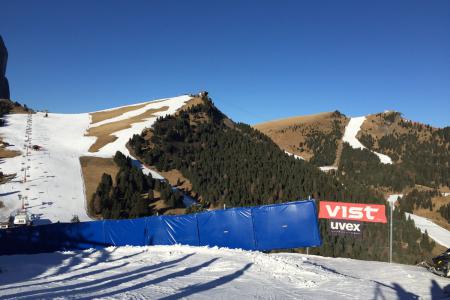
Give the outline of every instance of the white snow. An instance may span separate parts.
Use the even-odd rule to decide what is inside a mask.
[[[345,129],[343,137],[343,142],[349,143],[352,148],[357,149],[367,149],[356,137],[362,125],[367,118],[364,116],[361,117],[352,117],[349,122]],[[389,156],[373,151],[371,151],[379,157],[381,163],[386,164],[392,164],[392,160]]]
[[[181,298],[198,299],[396,299],[435,299],[447,297],[445,290],[449,283],[448,279],[439,277],[420,267],[369,261],[363,261],[296,254],[267,254],[238,250],[182,246],[130,247],[108,248],[101,250],[72,251],[33,255],[0,256],[0,299],[177,299]]]
[[[32,133],[31,137],[32,143],[44,147],[41,151],[30,150],[30,156],[21,155],[13,158],[4,159],[0,167],[5,174],[17,173],[16,178],[5,184],[0,185],[0,192],[2,200],[6,207],[0,210],[0,219],[6,219],[13,210],[21,207],[21,203],[18,198],[19,194],[28,197],[29,211],[40,216],[40,222],[70,221],[73,215],[77,215],[81,221],[89,220],[85,207],[84,184],[82,178],[79,156],[86,151],[95,139],[91,137],[85,137],[84,133],[89,126],[90,118],[89,114],[49,114],[49,118],[45,118],[43,113],[37,113],[32,116]],[[24,154],[25,132],[27,115],[21,114],[7,116],[8,126],[2,128],[2,134],[6,142],[15,145],[10,149],[19,150]],[[22,183],[24,175],[22,169],[29,165],[27,181]]]
[[[130,156],[128,149],[126,148],[126,144],[131,137],[137,133],[141,133],[146,128],[151,127],[158,117],[174,113],[192,98],[189,96],[185,95],[178,97],[154,101],[154,103],[151,102],[143,108],[127,112],[117,117],[113,118],[93,124],[92,127],[93,127],[130,118],[141,114],[150,109],[158,109],[166,106],[169,108],[164,111],[154,113],[155,117],[147,118],[143,122],[133,123],[131,128],[126,129],[115,132],[114,135],[119,138],[115,140],[115,141],[104,146],[97,152],[93,153],[89,153],[89,155],[103,157],[111,157],[118,151],[120,151],[126,155]]]
[[[91,123],[91,117],[89,113],[77,114],[48,114],[47,118],[41,113],[32,114],[31,139],[31,145],[39,145],[43,147],[43,151],[36,151],[30,150],[28,157],[24,155],[25,136],[28,115],[22,114],[15,114],[6,116],[8,125],[0,129],[3,141],[13,145],[8,149],[22,151],[23,155],[12,158],[3,159],[0,163],[0,170],[6,174],[17,174],[16,178],[5,184],[0,185],[0,192],[1,200],[6,206],[0,210],[0,221],[6,219],[12,211],[21,207],[18,194],[28,197],[29,211],[41,219],[36,223],[60,222],[69,222],[75,214],[82,221],[90,220],[86,213],[86,205],[83,181],[79,157],[84,156],[111,157],[119,150],[126,155],[130,155],[125,145],[134,134],[140,134],[144,128],[151,127],[158,117],[174,113],[192,98],[188,95],[149,102],[144,108],[134,110],[101,122],[104,124],[129,118],[140,114],[149,109],[156,109],[167,106],[167,110],[153,114],[156,116],[134,124],[130,128],[113,133],[119,138],[112,143],[108,144],[95,153],[88,152],[89,147],[95,142],[96,137],[89,137],[85,135]],[[155,178],[164,178],[155,172],[144,167],[136,161],[146,174],[151,172]],[[27,182],[23,183],[23,169],[29,166]]]
[[[413,214],[409,213],[405,213],[406,217],[410,217],[415,222],[415,226],[423,233],[427,232],[430,238],[431,238],[441,245],[445,247],[450,248],[450,231],[436,224],[429,219]],[[403,197],[403,194],[393,194],[388,196],[387,201],[393,205],[399,198]],[[395,204],[394,207],[395,210]]]
[[[319,168],[319,169],[325,172],[327,172],[331,170],[338,170],[338,167],[334,166],[322,166],[320,167]]]
[[[398,199],[403,197],[403,194],[393,194],[388,196],[387,201],[388,202],[392,205],[393,205],[393,209],[395,210],[395,203],[396,203]]]
[[[434,223],[430,220],[424,217],[408,213],[405,213],[407,217],[409,216],[415,223],[416,227],[420,229],[423,234],[426,230],[430,237],[438,243],[447,248],[450,248],[450,232],[446,229]]]
[[[285,150],[284,152],[290,156],[292,156],[297,159],[305,160],[303,157],[289,152]]]

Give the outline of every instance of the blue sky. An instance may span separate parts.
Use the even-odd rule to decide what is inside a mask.
[[[13,98],[34,108],[60,112],[84,112],[207,89],[218,107],[235,120],[252,124],[272,119],[336,110],[352,117],[391,109],[403,112],[405,117],[441,127],[450,125],[450,0],[418,1],[213,1],[19,1],[0,1],[0,31],[10,52],[7,73]]]

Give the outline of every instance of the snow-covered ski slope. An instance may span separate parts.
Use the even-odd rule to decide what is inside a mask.
[[[18,194],[28,197],[29,212],[38,216],[41,224],[51,222],[69,222],[75,214],[82,221],[90,220],[86,213],[84,186],[79,157],[84,156],[112,157],[117,150],[129,155],[126,145],[127,141],[135,134],[140,134],[144,128],[152,126],[158,116],[163,116],[175,112],[191,99],[189,95],[149,102],[142,108],[129,111],[91,125],[91,117],[90,113],[74,114],[49,114],[46,118],[43,113],[33,113],[31,125],[27,124],[28,115],[22,114],[13,114],[6,117],[8,125],[0,129],[0,133],[4,141],[13,145],[8,149],[21,151],[22,155],[12,158],[5,158],[0,163],[0,170],[6,174],[17,174],[16,178],[5,184],[0,185],[0,198],[6,207],[0,209],[0,222],[8,217],[11,212],[21,207]],[[89,152],[89,147],[96,141],[96,137],[85,135],[89,128],[128,119],[140,115],[148,110],[165,108],[140,122],[131,123],[131,128],[124,129],[112,133],[118,138],[102,147],[98,152]],[[31,129],[30,133],[31,145],[38,145],[44,148],[40,151],[29,150],[29,155],[25,156],[24,144],[28,145],[25,135],[27,126]],[[24,169],[27,169],[27,179],[24,184]]]
[[[178,299],[182,298],[199,299],[358,299],[445,299],[450,280],[435,275],[421,267],[337,258],[329,258],[296,254],[267,254],[237,250],[178,246],[133,247],[107,248],[103,250],[92,250],[32,255],[0,256],[0,299]]]
[[[346,127],[344,133],[343,138],[343,142],[349,143],[352,148],[357,149],[367,149],[356,137],[362,125],[367,118],[364,116],[361,117],[352,117]],[[373,151],[371,151],[379,157],[381,163],[388,164],[392,164],[392,161],[390,157],[386,155]]]
[[[450,248],[450,232],[446,229],[436,224],[430,220],[426,218],[416,215],[408,213],[405,213],[407,217],[410,217],[415,223],[416,227],[420,229],[424,234],[425,230],[431,238],[441,245],[447,248]]]
[[[413,214],[409,213],[405,213],[406,217],[410,217],[414,222],[417,228],[423,233],[427,232],[430,238],[434,240],[439,244],[447,248],[450,248],[450,231],[436,224],[430,220],[426,218]],[[399,198],[403,197],[403,194],[393,194],[388,196],[387,201],[393,205]],[[393,208],[395,209],[395,205]]]

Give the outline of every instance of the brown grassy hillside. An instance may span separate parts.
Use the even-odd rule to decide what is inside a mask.
[[[342,135],[349,120],[346,116],[336,111],[337,112],[327,112],[311,115],[289,118],[267,122],[254,125],[253,127],[259,130],[270,137],[280,148],[286,151],[300,156],[309,161],[313,156],[318,154],[317,152],[325,141],[327,135],[331,134],[336,129]],[[340,140],[338,137],[336,147],[339,148]],[[314,142],[313,138],[318,138]]]

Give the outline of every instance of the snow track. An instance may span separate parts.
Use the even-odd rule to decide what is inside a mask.
[[[448,279],[440,278],[420,267],[345,259],[337,259],[295,254],[267,254],[238,250],[182,246],[169,246],[108,248],[101,250],[91,250],[32,255],[0,256],[0,299],[177,299],[182,298],[205,299],[383,299],[415,299],[419,297],[426,299],[445,297],[445,288],[448,284]]]
[[[446,229],[434,223],[430,220],[426,218],[413,214],[405,213],[407,217],[410,217],[415,223],[416,227],[420,229],[424,234],[425,230],[431,238],[441,245],[447,248],[450,248],[450,232]]]
[[[427,218],[416,215],[415,214],[405,213],[406,217],[410,217],[414,222],[417,228],[423,233],[427,232],[430,238],[437,242],[439,244],[447,248],[450,248],[450,231],[436,224]],[[403,197],[403,194],[393,194],[388,196],[387,201],[393,205],[399,198]],[[395,205],[394,208],[395,210]]]
[[[41,224],[59,221],[70,221],[74,214],[82,221],[90,220],[85,211],[85,198],[79,156],[88,149],[95,139],[91,137],[85,137],[84,133],[89,126],[90,118],[88,114],[65,115],[59,114],[49,114],[49,118],[45,118],[43,113],[38,113],[33,115],[32,133],[31,138],[33,144],[43,147],[40,151],[29,150],[29,156],[22,155],[12,158],[5,159],[0,166],[3,172],[7,174],[17,173],[16,178],[5,184],[0,185],[0,192],[2,200],[6,204],[6,209],[0,209],[0,218],[6,219],[12,210],[20,208],[21,204],[18,198],[19,194],[28,197],[29,211],[39,216]],[[14,145],[13,149],[23,151],[24,138],[27,115],[21,114],[7,116],[8,126],[1,128],[5,141]],[[27,181],[23,183],[23,171],[25,167],[30,167],[27,171]]]
[[[134,134],[140,134],[144,129],[152,126],[158,117],[174,113],[190,100],[191,96],[180,96],[149,102],[142,108],[135,109],[91,125],[91,117],[89,113],[79,114],[49,114],[46,118],[43,112],[31,115],[32,123],[28,122],[29,115],[23,114],[14,114],[6,116],[7,126],[0,128],[3,141],[13,145],[8,149],[21,151],[22,155],[16,157],[3,159],[0,163],[0,171],[6,174],[16,174],[15,178],[9,182],[0,185],[0,198],[6,207],[0,209],[0,221],[7,219],[11,212],[22,207],[18,195],[27,197],[28,210],[40,219],[35,223],[42,224],[60,221],[69,222],[75,214],[82,222],[90,219],[87,215],[83,180],[79,158],[85,156],[111,157],[119,150],[126,155],[130,155],[125,145]],[[157,110],[162,108],[166,110],[154,113],[152,117],[131,124],[130,128],[111,133],[118,138],[101,148],[98,152],[88,152],[90,146],[96,141],[96,137],[85,135],[88,128],[125,120],[142,114],[151,109]],[[28,150],[29,155],[25,156],[26,148],[31,145],[38,145],[42,147],[41,151]],[[156,178],[162,178],[159,174],[143,167],[136,160],[136,164],[143,168],[145,173],[151,173]],[[27,129],[29,133],[31,141],[25,140]],[[24,169],[28,170],[25,183]]]
[[[348,124],[345,129],[343,137],[343,142],[345,142],[349,143],[352,148],[357,149],[367,149],[356,137],[362,125],[366,119],[366,117],[362,116],[364,117],[355,117],[351,118]],[[373,151],[371,151],[379,157],[381,163],[386,164],[392,164],[392,161],[390,157],[386,155]]]

